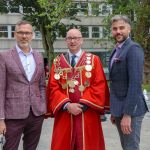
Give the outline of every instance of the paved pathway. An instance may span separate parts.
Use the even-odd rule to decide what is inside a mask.
[[[120,144],[118,133],[116,127],[113,125],[111,123],[109,119],[110,115],[107,115],[107,121],[102,123],[104,134],[106,146],[106,150],[122,150]],[[51,137],[52,133],[53,123],[53,119],[49,118],[44,121],[41,137],[37,150],[50,150]],[[150,150],[150,145],[149,147],[150,141],[150,113],[147,113],[144,119],[142,127],[141,138],[141,150]],[[22,141],[19,148],[19,150],[22,150]],[[149,107],[150,105],[150,99],[149,101]]]
[[[107,116],[107,121],[102,123],[104,134],[106,146],[106,150],[121,150],[121,148],[117,131],[116,127],[113,125],[111,123],[109,119],[110,116]],[[53,119],[48,119],[44,121],[44,123],[42,131],[41,137],[37,150],[50,150],[50,145],[52,132],[53,124]],[[150,145],[149,147],[150,139],[150,113],[145,116],[142,127],[141,140],[141,150],[150,150]],[[22,143],[19,148],[19,150],[22,150]]]

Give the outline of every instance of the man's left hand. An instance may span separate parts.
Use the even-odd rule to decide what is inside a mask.
[[[132,132],[131,123],[131,116],[124,114],[122,118],[121,122],[120,126],[121,124],[121,129],[124,135],[125,134],[130,134]]]

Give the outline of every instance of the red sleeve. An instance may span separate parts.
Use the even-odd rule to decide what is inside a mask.
[[[54,116],[57,112],[58,111],[59,111],[66,102],[70,101],[67,95],[66,90],[63,90],[59,82],[61,80],[56,80],[54,77],[55,73],[54,70],[54,66],[53,64],[50,72],[50,74],[49,79],[47,87],[47,96],[48,112],[54,113],[53,114]]]
[[[91,72],[92,76],[90,79],[90,86],[86,88],[80,100],[80,102],[85,104],[89,106],[102,112],[104,112],[105,109],[109,110],[109,91],[106,79],[101,62],[100,61],[98,56],[94,56],[93,64],[93,68]],[[84,72],[82,73],[84,74]],[[84,79],[84,75],[83,76]]]

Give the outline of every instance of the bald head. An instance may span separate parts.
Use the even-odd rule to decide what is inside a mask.
[[[82,37],[82,35],[79,29],[70,29],[67,33],[67,37],[74,35],[78,37]]]

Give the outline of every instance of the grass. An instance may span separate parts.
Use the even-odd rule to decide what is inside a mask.
[[[145,89],[146,89],[148,93],[149,91],[150,93],[150,84],[147,84],[142,86],[144,90]]]

